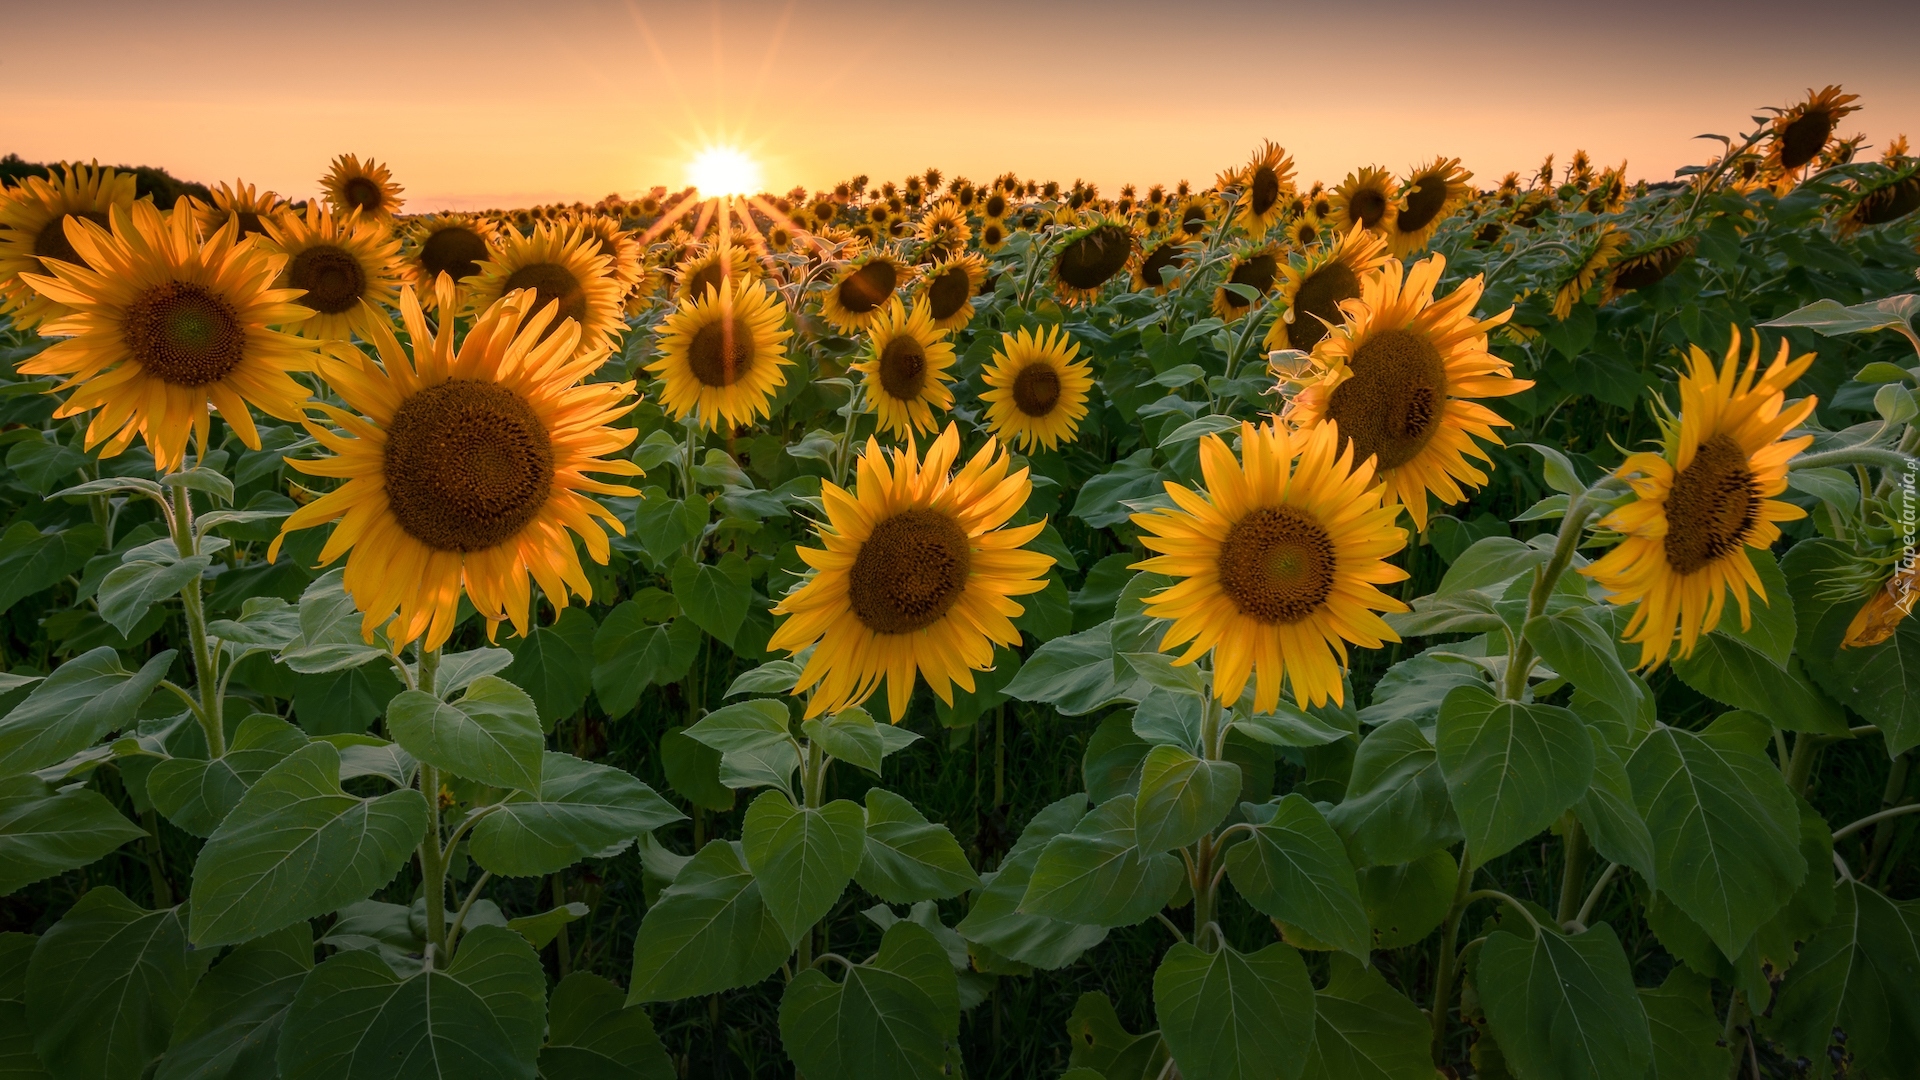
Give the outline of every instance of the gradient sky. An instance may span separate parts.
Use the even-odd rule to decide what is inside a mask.
[[[736,142],[763,162],[767,188],[822,187],[857,173],[896,178],[932,165],[981,180],[1001,172],[1099,183],[1205,181],[1270,137],[1294,153],[1302,179],[1338,180],[1353,166],[1377,163],[1400,171],[1439,152],[1461,157],[1484,184],[1584,146],[1601,165],[1628,160],[1630,176],[1662,179],[1713,150],[1693,135],[1749,129],[1751,115],[1834,81],[1861,95],[1866,110],[1843,123],[1878,146],[1903,130],[1920,142],[1920,78],[1911,49],[1920,36],[1920,3],[1648,2],[1557,4],[1324,3],[1170,0],[1160,2],[691,0],[675,3],[598,0],[339,0],[310,4],[185,0],[161,6],[109,0],[53,4],[0,0],[7,38],[37,45],[0,51],[0,154],[154,165],[204,183],[240,177],[295,197],[312,194],[334,153],[369,154],[392,165],[413,209],[522,205],[684,185],[686,161],[706,143]]]

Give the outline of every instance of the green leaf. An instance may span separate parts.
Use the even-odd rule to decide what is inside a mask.
[[[1483,865],[1540,832],[1586,792],[1594,772],[1593,744],[1579,718],[1566,709],[1544,704],[1502,701],[1482,687],[1458,687],[1447,695],[1439,714],[1435,740],[1439,763],[1474,864]]]
[[[343,950],[318,966],[299,989],[284,1024],[277,1057],[283,1080],[532,1080],[540,1047],[545,1009],[545,977],[536,954],[519,934],[498,926],[480,926],[464,935],[452,963],[400,977],[373,952]]]
[[[294,716],[304,730],[316,737],[343,734],[357,735],[365,732],[375,718],[383,715],[388,704],[403,688],[398,676],[385,664],[369,664],[316,675],[300,675],[295,678]]]
[[[1075,1069],[1065,1074],[1060,1080],[1074,1080],[1075,1073],[1085,1073],[1098,1080],[1160,1080],[1168,1059],[1168,1051],[1157,1030],[1136,1036],[1126,1029],[1107,995],[1097,990],[1081,994],[1067,1023],[1071,1047],[1069,1062]]]
[[[16,521],[0,537],[0,610],[9,609],[20,600],[49,588],[81,570],[104,543],[104,532],[91,523],[43,533],[28,521]]]
[[[1797,655],[1825,691],[1881,729],[1889,756],[1896,757],[1920,743],[1920,619],[1901,619],[1891,639],[1874,646],[1840,649],[1848,624],[1865,598],[1854,597],[1840,603],[1832,595],[1832,583],[1858,571],[1850,545],[1815,537],[1792,546],[1782,564],[1791,588],[1798,618]]]
[[[1414,720],[1402,718],[1383,724],[1362,740],[1355,755],[1345,799],[1327,815],[1329,823],[1341,835],[1356,866],[1408,863],[1463,838],[1434,747]]]
[[[780,659],[767,662],[736,677],[725,693],[724,697],[732,697],[744,694],[787,694],[793,690],[803,670],[801,665],[791,660]]]
[[[1646,1080],[1696,1080],[1703,1077],[1724,1078],[1730,1073],[1731,1054],[1722,1041],[1723,1025],[1715,1013],[1709,980],[1677,966],[1659,988],[1638,990],[1651,1032],[1653,1063]]]
[[[1431,1056],[1431,1029],[1425,1014],[1402,994],[1390,987],[1378,971],[1363,968],[1360,961],[1344,955],[1334,955],[1329,962],[1329,976],[1326,988],[1315,993],[1315,1036],[1303,1075],[1308,1080],[1423,1080],[1434,1072]]]
[[[1635,989],[1627,959],[1612,928],[1602,922],[1577,936],[1563,936],[1548,929],[1528,938],[1501,929],[1490,934],[1474,962],[1474,984],[1500,1050],[1516,1075],[1534,1080],[1644,1080],[1653,1052],[1647,1019]]]
[[[433,693],[442,700],[451,700],[455,694],[470,687],[483,676],[492,676],[505,669],[512,663],[513,655],[509,650],[497,648],[482,648],[463,652],[443,655],[435,675]],[[418,664],[407,666],[418,680]]]
[[[684,676],[690,668],[702,639],[700,628],[688,619],[676,618],[667,623],[657,622],[639,602],[628,600],[612,610],[594,636],[592,686],[603,708],[613,717],[622,717],[633,710],[641,692],[649,685],[670,683]]]
[[[1848,730],[1844,711],[1817,689],[1802,670],[1796,658],[1789,658],[1785,670],[1741,639],[1718,631],[1700,637],[1692,656],[1673,660],[1673,671],[1692,688],[1716,700],[1764,716],[1780,729],[1841,736]]]
[[[1588,834],[1596,850],[1606,859],[1634,869],[1650,886],[1659,887],[1658,860],[1652,835],[1635,802],[1633,788],[1624,763],[1598,730],[1590,727],[1588,731],[1594,748],[1594,773],[1589,789],[1573,807],[1575,815]]]
[[[126,670],[113,648],[102,646],[65,662],[34,687],[31,693],[0,720],[0,778],[34,771],[62,761],[93,744],[109,732],[127,727],[141,704],[164,677],[176,654],[170,649],[148,660],[136,673]]]
[[[338,750],[318,741],[293,753],[258,779],[207,842],[194,867],[189,920],[193,942],[202,947],[241,942],[365,898],[393,878],[419,842],[427,825],[427,806],[421,793],[410,788],[363,800],[340,788]]]
[[[688,737],[723,753],[758,750],[790,741],[790,715],[784,702],[772,699],[755,699],[729,705],[708,714],[687,730]]]
[[[88,865],[129,841],[146,837],[146,831],[133,824],[100,793],[81,786],[58,792],[35,776],[19,776],[0,780],[0,896],[8,895],[24,886],[66,870]]]
[[[553,625],[535,628],[514,648],[513,661],[502,674],[507,681],[523,688],[534,701],[544,731],[551,732],[557,721],[579,714],[592,687],[593,649],[597,628],[592,616],[583,608],[567,607]]]
[[[470,843],[471,856],[484,868],[500,876],[520,877],[550,874],[686,817],[643,782],[617,767],[588,762],[564,753],[543,752],[538,791],[516,791],[473,827]]]
[[[1445,696],[1458,686],[1486,686],[1486,677],[1476,666],[1467,661],[1423,653],[1401,661],[1387,670],[1373,688],[1371,703],[1357,713],[1359,721],[1369,726],[1380,726],[1399,719],[1410,719],[1430,733]]]
[[[275,1080],[278,1075],[276,1058],[282,1027],[296,994],[314,966],[312,929],[305,923],[297,924],[238,946],[197,982],[181,1009],[170,1046],[154,1080]]]
[[[795,942],[831,909],[861,863],[864,847],[864,814],[858,804],[839,799],[819,808],[794,806],[783,792],[767,791],[748,807],[742,829],[743,850],[766,904],[791,942]]]
[[[736,553],[728,552],[717,565],[702,564],[684,555],[676,561],[671,572],[672,589],[687,617],[722,643],[731,647],[752,602],[751,573],[744,560]]]
[[[1292,1080],[1301,1076],[1315,1032],[1315,994],[1304,963],[1296,950],[1278,942],[1249,955],[1225,946],[1210,954],[1182,941],[1169,948],[1153,978],[1153,998],[1163,1035],[1185,1080]]]
[[[1793,796],[1764,750],[1769,733],[1754,719],[1730,713],[1699,734],[1661,725],[1636,750],[1627,764],[1637,806],[1654,839],[1657,877],[1661,891],[1700,925],[1726,956],[1739,956],[1755,930],[1783,907],[1807,873],[1806,861],[1799,848],[1799,816]]]
[[[1064,716],[1084,715],[1118,702],[1137,702],[1149,687],[1133,679],[1124,683],[1116,680],[1109,623],[1047,642],[1026,659],[1019,672],[1003,691],[1016,700],[1048,702]]]
[[[1202,760],[1182,747],[1162,745],[1151,748],[1143,762],[1135,813],[1135,839],[1141,853],[1152,854],[1187,846],[1208,834],[1231,812],[1241,790],[1241,769],[1231,762]]]
[[[1361,868],[1357,873],[1361,897],[1373,934],[1374,949],[1396,949],[1422,941],[1441,924],[1455,897],[1459,870],[1452,853],[1439,849],[1411,863]]]
[[[167,1047],[178,1014],[201,968],[191,957],[175,908],[148,912],[110,886],[94,886],[38,941],[27,971],[26,1020],[34,1035],[34,1050],[55,1080],[139,1080]]]
[[[1517,443],[1513,446],[1534,450],[1542,457],[1543,476],[1549,486],[1556,491],[1572,496],[1584,493],[1586,485],[1581,482],[1571,461],[1558,450],[1551,447],[1533,443]]]
[[[1047,970],[1062,968],[1105,939],[1108,930],[1019,911],[1040,855],[1051,840],[1073,828],[1087,813],[1087,796],[1077,793],[1051,803],[1033,817],[994,873],[982,875],[983,887],[975,893],[967,914],[956,927],[963,937],[1009,959]]]
[[[518,917],[507,921],[507,927],[522,935],[535,950],[543,949],[555,939],[564,927],[590,914],[591,910],[585,903],[575,901],[535,915]]]
[[[1117,712],[1105,718],[1088,738],[1082,761],[1082,778],[1088,797],[1098,804],[1124,793],[1137,793],[1141,767],[1150,745],[1134,733],[1126,715]]]
[[[663,732],[660,745],[660,757],[665,778],[672,790],[694,805],[718,812],[732,810],[735,793],[720,781],[719,772],[722,756],[720,752],[687,737],[686,728],[677,726]]]
[[[761,888],[746,865],[737,844],[715,839],[695,854],[645,915],[636,936],[628,1004],[638,1004],[711,994],[757,983],[777,970],[793,950],[789,939],[762,899]]]
[[[1894,901],[1859,882],[1847,881],[1838,889],[1832,918],[1807,944],[1781,987],[1764,1030],[1794,1054],[1821,1063],[1820,1075],[1827,1075],[1829,1047],[1844,1033],[1844,1050],[1869,1070],[1883,1069],[1889,1077],[1910,1071],[1913,1049],[1920,1036],[1920,1004],[1914,1000],[1913,988],[1920,979],[1920,903]]]
[[[1832,299],[1820,299],[1773,320],[1759,325],[1769,327],[1797,327],[1809,329],[1826,336],[1868,332],[1909,325],[1920,308],[1913,295],[1899,295],[1858,305],[1846,306]]]
[[[678,1074],[665,1050],[644,1007],[625,1005],[625,993],[609,980],[588,972],[574,972],[558,982],[550,996],[548,1041],[539,1053],[539,1072],[543,1080],[677,1080]]]
[[[878,787],[867,790],[864,852],[854,878],[863,888],[891,904],[950,898],[980,885],[980,881],[947,826],[929,822],[907,799]]]
[[[871,715],[861,708],[853,707],[841,711],[831,717],[804,721],[802,727],[805,734],[828,754],[876,775],[880,774],[885,748],[880,732]]]
[[[57,485],[87,463],[87,456],[72,447],[34,437],[15,444],[6,454],[6,467],[43,498]]]
[[[1236,711],[1230,725],[1269,745],[1287,747],[1307,747],[1324,745],[1358,734],[1358,725],[1351,713],[1326,710],[1331,716],[1308,711],[1283,701],[1271,712],[1255,714]]]
[[[956,1074],[957,1054],[949,1049],[959,1030],[957,978],[943,948],[927,929],[904,919],[888,927],[874,960],[848,969],[844,983],[835,983],[817,967],[803,972],[787,987],[780,1006],[780,1027],[783,1047],[804,1075],[862,1080],[942,1080]]]
[[[1651,721],[1653,703],[1647,697],[1640,682],[1625,667],[1616,648],[1611,626],[1603,628],[1582,608],[1570,608],[1555,613],[1535,616],[1524,624],[1524,633],[1543,659],[1559,674],[1574,686],[1609,704],[1618,714],[1634,721],[1644,716]],[[1623,747],[1632,745],[1638,732],[1619,732],[1612,742]]]
[[[1172,898],[1182,879],[1181,862],[1172,854],[1143,852],[1137,843],[1135,798],[1124,794],[1092,810],[1071,829],[1051,839],[1040,853],[1019,909],[1025,913],[1109,928],[1134,924],[1152,916]]]
[[[352,598],[344,590],[344,570],[336,568],[315,580],[302,594],[299,605],[300,634],[280,654],[281,661],[294,671],[306,675],[326,674],[356,667],[387,655],[378,632],[371,643],[361,633],[363,618]]]
[[[208,467],[196,467],[163,475],[159,481],[166,486],[209,494],[228,504],[232,503],[235,491],[233,482],[215,469]]]
[[[303,731],[270,714],[253,714],[242,720],[225,755],[217,759],[170,758],[155,765],[146,781],[153,807],[182,829],[199,837],[210,836],[256,781],[282,759],[310,742]]]
[[[1355,871],[1339,838],[1312,803],[1299,794],[1290,794],[1274,804],[1272,818],[1253,826],[1250,836],[1228,848],[1225,863],[1236,890],[1262,914],[1299,928],[1317,940],[1327,942],[1364,960],[1371,951],[1371,934]]]
[[[415,758],[486,785],[528,791],[540,787],[540,770],[545,741],[532,699],[515,685],[491,675],[477,678],[458,702],[444,703],[430,693],[409,689],[394,697],[387,707],[387,724],[395,742]]]
[[[140,547],[129,553],[130,559],[107,574],[97,589],[100,617],[125,636],[153,605],[178,594],[190,584],[198,581],[214,560],[207,554],[181,559],[170,542],[164,541]],[[152,557],[130,558],[141,554]]]

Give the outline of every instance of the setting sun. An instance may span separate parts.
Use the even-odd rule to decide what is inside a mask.
[[[759,187],[762,179],[759,164],[736,147],[719,146],[705,149],[690,162],[688,169],[688,182],[704,196],[732,196],[753,194]]]

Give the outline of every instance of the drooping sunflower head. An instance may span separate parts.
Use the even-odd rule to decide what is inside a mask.
[[[931,432],[938,427],[932,411],[950,409],[954,401],[946,375],[956,356],[945,331],[935,326],[927,299],[918,297],[910,310],[896,297],[869,326],[866,355],[851,368],[864,374],[867,399],[873,403],[879,428],[909,438],[916,431]]]
[[[1863,183],[1850,204],[1837,221],[1841,235],[1851,235],[1863,228],[1887,224],[1900,220],[1920,209],[1920,165],[1909,164],[1887,176]]]
[[[399,302],[410,343],[403,348],[386,322],[373,326],[370,336],[380,363],[326,358],[320,373],[349,408],[315,405],[328,424],[308,422],[309,431],[334,456],[289,462],[302,472],[345,482],[292,514],[269,550],[271,559],[288,532],[338,521],[319,557],[323,566],[347,555],[343,584],[362,614],[365,636],[384,626],[395,649],[419,638],[427,649],[444,645],[455,626],[463,593],[492,628],[505,621],[523,635],[529,628],[534,583],[555,609],[592,591],[575,549],[574,534],[602,565],[611,553],[606,530],[624,531],[619,519],[590,495],[633,496],[635,489],[588,478],[587,473],[638,476],[639,466],[616,455],[638,432],[611,424],[635,405],[633,383],[583,383],[605,357],[577,348],[581,330],[529,292],[517,292],[481,312],[468,332],[456,341],[456,319],[444,318],[434,328],[409,286]],[[452,280],[440,280],[439,310],[455,309]]]
[[[1140,256],[1135,260],[1132,281],[1134,292],[1150,289],[1157,294],[1164,294],[1172,287],[1174,277],[1189,262],[1188,241],[1178,236],[1168,236],[1142,247]]]
[[[1388,262],[1386,241],[1377,234],[1356,227],[1324,248],[1313,251],[1303,259],[1294,259],[1281,266],[1280,303],[1284,309],[1269,330],[1264,344],[1267,349],[1310,351],[1334,328],[1346,320],[1341,305],[1360,296],[1363,282],[1380,271]]]
[[[1388,225],[1387,236],[1395,257],[1403,258],[1424,248],[1441,223],[1467,201],[1473,193],[1467,182],[1473,174],[1462,168],[1458,158],[1436,157],[1432,162],[1415,169],[1402,185],[1400,202]]]
[[[1399,185],[1391,173],[1382,168],[1370,166],[1349,173],[1343,182],[1332,190],[1328,216],[1337,232],[1346,233],[1356,226],[1385,235],[1392,230],[1397,216]]]
[[[355,334],[367,335],[369,320],[386,321],[386,309],[397,305],[400,281],[399,244],[384,219],[351,216],[343,220],[311,201],[303,215],[290,210],[266,220],[263,247],[288,259],[277,286],[299,291],[298,302],[314,313],[293,327],[302,336],[323,340],[347,340]]]
[[[317,343],[272,328],[295,326],[312,313],[296,303],[296,290],[275,287],[286,260],[252,242],[237,242],[237,223],[230,222],[202,241],[191,213],[164,215],[148,201],[111,207],[111,233],[85,218],[68,223],[66,234],[76,260],[47,259],[48,274],[26,274],[23,281],[66,311],[43,326],[46,335],[66,337],[20,365],[22,373],[64,376],[53,392],[73,392],[54,414],[62,418],[97,409],[86,431],[86,447],[104,444],[103,457],[122,453],[136,436],[144,438],[160,471],[176,470],[184,460],[190,435],[206,450],[213,408],[249,448],[261,447],[250,406],[285,420],[297,420],[309,392],[288,373],[313,369]]]
[[[1718,626],[1729,593],[1739,608],[1743,628],[1751,625],[1749,592],[1769,602],[1747,550],[1768,548],[1781,537],[1778,523],[1806,516],[1803,509],[1775,498],[1786,489],[1789,460],[1812,442],[1814,436],[1785,437],[1811,413],[1817,401],[1810,396],[1788,407],[1785,392],[1815,362],[1813,353],[1790,359],[1786,341],[1763,372],[1758,334],[1743,366],[1739,331],[1735,328],[1726,358],[1718,364],[1696,345],[1690,349],[1688,370],[1679,381],[1681,407],[1678,421],[1665,423],[1664,451],[1631,454],[1616,472],[1628,480],[1635,498],[1603,518],[1598,528],[1621,537],[1617,546],[1581,571],[1594,578],[1618,605],[1637,604],[1623,639],[1642,646],[1641,667],[1652,668],[1667,660],[1678,638],[1678,655],[1689,657],[1699,638]]]
[[[694,413],[708,430],[748,424],[769,414],[769,401],[776,390],[786,384],[785,368],[791,364],[784,345],[791,332],[786,326],[786,309],[776,292],[759,283],[742,280],[725,290],[709,289],[697,298],[683,299],[657,328],[661,355],[645,369],[665,382],[659,401],[678,420]]]
[[[874,251],[854,259],[837,274],[822,296],[822,315],[828,323],[844,331],[861,331],[882,311],[898,290],[910,284],[914,275],[911,269],[887,252]]]
[[[1648,243],[1628,248],[1607,268],[1601,303],[1607,304],[1629,292],[1650,287],[1665,279],[1688,260],[1694,253],[1698,240],[1697,235],[1686,232],[1665,234]]]
[[[64,308],[20,279],[23,273],[51,274],[53,261],[84,266],[83,258],[69,239],[66,225],[69,220],[89,221],[104,228],[109,226],[111,209],[131,206],[136,198],[136,176],[94,165],[57,165],[46,178],[26,176],[17,187],[0,188],[0,313],[8,314],[20,329],[31,329],[66,312]]]
[[[1236,176],[1236,186],[1242,189],[1240,204],[1242,211],[1241,223],[1251,237],[1261,237],[1284,217],[1289,200],[1293,193],[1293,160],[1284,149],[1269,140],[1262,145]]]
[[[575,347],[581,355],[598,349],[602,356],[612,347],[615,335],[627,329],[622,314],[623,285],[613,276],[610,257],[599,252],[599,241],[577,229],[552,222],[542,222],[525,236],[507,235],[468,281],[468,309],[479,313],[514,292],[529,290],[537,294],[538,305],[557,304],[558,318],[543,324],[543,334],[557,333],[563,320],[571,319],[582,328]]]
[[[1044,520],[1016,527],[1005,525],[1026,501],[1032,489],[1026,468],[1010,473],[1008,457],[992,439],[955,472],[960,444],[958,428],[950,424],[922,459],[911,444],[889,458],[871,438],[859,463],[854,491],[823,483],[826,518],[816,534],[823,547],[798,550],[813,572],[772,609],[783,620],[768,645],[795,654],[813,648],[793,692],[812,694],[805,713],[815,717],[869,700],[885,679],[891,720],[903,719],[919,677],[941,700],[951,704],[953,685],[972,693],[974,672],[990,668],[995,647],[1017,644],[1021,635],[1011,622],[1025,611],[1015,597],[1042,591],[1053,557],[1022,549],[1045,528]]]
[[[396,214],[405,201],[401,197],[404,187],[393,181],[390,168],[370,158],[363,163],[356,155],[342,154],[334,160],[328,173],[320,182],[328,204],[336,215],[344,217],[356,211],[368,218],[388,218]]]
[[[1224,703],[1237,702],[1252,678],[1256,712],[1275,709],[1285,684],[1300,707],[1343,701],[1343,675],[1349,643],[1372,649],[1399,639],[1377,613],[1406,610],[1405,605],[1377,588],[1408,576],[1385,560],[1405,546],[1408,533],[1394,524],[1398,508],[1384,504],[1372,463],[1357,458],[1330,425],[1295,432],[1282,424],[1242,425],[1238,458],[1219,435],[1208,435],[1199,446],[1204,492],[1166,482],[1175,506],[1133,515],[1143,545],[1155,554],[1133,568],[1173,577],[1174,584],[1144,600],[1149,614],[1169,622],[1160,650],[1185,650],[1175,664],[1191,664],[1212,652],[1214,695]]]
[[[410,221],[403,237],[401,266],[422,307],[431,312],[437,302],[437,279],[444,273],[454,284],[456,311],[466,305],[466,279],[476,275],[498,241],[499,229],[493,221],[483,216],[460,213],[436,213]]]
[[[1089,412],[1087,402],[1093,384],[1092,365],[1078,358],[1079,347],[1059,325],[1050,326],[1038,333],[1028,328],[1002,334],[1002,343],[982,376],[989,389],[979,396],[986,407],[987,426],[998,437],[1027,451],[1037,446],[1047,450],[1076,439],[1078,422]]]
[[[1461,484],[1484,485],[1488,476],[1467,459],[1488,457],[1475,438],[1501,444],[1493,428],[1511,424],[1474,399],[1518,393],[1533,383],[1512,378],[1510,363],[1488,352],[1487,331],[1508,321],[1512,309],[1484,320],[1472,315],[1484,288],[1477,275],[1441,298],[1433,295],[1446,261],[1436,254],[1404,271],[1396,259],[1362,281],[1360,297],[1343,302],[1344,321],[1313,348],[1311,370],[1289,402],[1284,418],[1302,428],[1333,421],[1344,443],[1352,443],[1357,461],[1372,459],[1385,488],[1385,501],[1405,505],[1417,529],[1426,528],[1429,492],[1450,506],[1467,498]]]
[[[954,199],[945,199],[934,205],[921,218],[914,231],[927,253],[936,258],[948,258],[964,250],[973,233],[966,214]]]
[[[1229,289],[1228,285],[1246,286],[1262,297],[1270,292],[1279,276],[1283,258],[1279,248],[1273,245],[1253,244],[1243,247],[1235,253],[1224,278],[1214,294],[1212,308],[1215,315],[1230,322],[1246,314],[1254,302],[1235,290]]]
[[[1817,93],[1809,88],[1805,100],[1777,113],[1771,128],[1771,140],[1767,156],[1767,164],[1784,171],[1795,171],[1815,160],[1827,146],[1839,121],[1860,108],[1851,104],[1859,95],[1842,93],[1838,85],[1830,85]]]
[[[254,185],[237,180],[230,186],[223,181],[213,192],[211,205],[193,199],[193,208],[203,235],[210,235],[231,219],[237,218],[240,237],[265,235],[265,221],[283,211],[288,204],[274,192],[257,190]]]
[[[1096,299],[1105,285],[1125,270],[1134,255],[1135,238],[1128,224],[1115,218],[1099,217],[1083,227],[1074,230],[1063,237],[1053,259],[1051,274],[1055,294],[1066,304],[1086,303]]]
[[[1630,239],[1629,235],[1608,223],[1586,239],[1579,256],[1564,273],[1555,290],[1553,313],[1556,318],[1564,320],[1593,284],[1619,257]]]
[[[986,262],[977,253],[966,254],[940,262],[925,270],[916,294],[926,302],[933,326],[944,331],[959,330],[970,321],[974,313],[973,298],[980,293],[986,278]]]

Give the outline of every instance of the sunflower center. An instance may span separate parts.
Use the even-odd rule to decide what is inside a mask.
[[[1406,195],[1406,207],[1401,210],[1397,218],[1398,229],[1402,232],[1414,232],[1424,228],[1436,219],[1446,201],[1447,187],[1443,180],[1436,176],[1425,176],[1416,179],[1416,186]]]
[[[1665,558],[1670,568],[1679,575],[1691,574],[1740,549],[1749,531],[1758,521],[1761,502],[1747,456],[1731,437],[1721,433],[1699,446],[1691,463],[1675,477],[1666,505],[1668,531],[1665,541]]]
[[[541,341],[557,329],[563,320],[571,319],[584,327],[587,303],[583,287],[573,273],[563,266],[552,263],[535,263],[519,268],[508,277],[502,294],[509,294],[522,289],[534,289],[537,295],[533,311],[538,312],[556,300],[559,305],[557,315],[542,332]]]
[[[1059,374],[1053,366],[1044,361],[1031,362],[1017,374],[1012,387],[1014,404],[1024,414],[1031,417],[1043,417],[1051,414],[1061,397],[1061,383]]]
[[[323,314],[333,315],[345,312],[356,306],[365,292],[367,282],[364,270],[353,254],[338,246],[321,245],[301,250],[293,259],[288,270],[290,287],[306,291],[301,303]]]
[[[746,319],[738,315],[730,315],[707,323],[695,331],[688,348],[688,363],[695,377],[704,385],[717,388],[730,386],[746,376],[754,365],[755,352],[752,328]]]
[[[844,308],[856,314],[862,314],[875,310],[892,295],[898,283],[898,273],[892,263],[884,260],[877,260],[863,266],[842,282],[839,288],[839,301]]]
[[[1166,284],[1165,275],[1168,270],[1177,268],[1185,263],[1186,257],[1177,243],[1169,241],[1156,246],[1142,262],[1140,273],[1142,280],[1152,287],[1158,288]]]
[[[1388,202],[1383,191],[1373,188],[1365,188],[1353,193],[1348,202],[1349,213],[1352,219],[1364,227],[1370,229],[1375,228],[1383,218],[1388,207]]]
[[[343,186],[343,195],[349,206],[368,212],[378,211],[384,204],[384,193],[380,185],[368,178],[356,176],[347,180]]]
[[[958,267],[938,273],[928,285],[927,292],[931,316],[938,321],[954,317],[967,303],[971,294],[971,285],[968,275],[964,269]]]
[[[910,335],[903,334],[890,340],[881,352],[878,365],[881,384],[887,394],[896,399],[910,401],[918,398],[927,381],[927,355],[920,342]]]
[[[1278,271],[1277,255],[1264,252],[1252,256],[1238,263],[1228,275],[1228,283],[1246,285],[1263,295],[1271,288]],[[1237,293],[1223,290],[1222,298],[1226,306],[1235,310],[1245,309],[1249,302]]]
[[[1334,261],[1309,274],[1302,282],[1294,300],[1294,319],[1287,329],[1288,342],[1295,349],[1309,351],[1328,335],[1330,326],[1339,325],[1345,320],[1338,306],[1342,301],[1360,296],[1359,278],[1345,262]]]
[[[489,549],[511,538],[536,515],[553,491],[554,454],[546,427],[523,398],[501,384],[458,378],[414,393],[397,409],[388,428],[383,473],[389,505],[401,528],[421,543],[441,551],[473,552]]]
[[[1255,216],[1264,216],[1280,201],[1281,187],[1277,171],[1264,165],[1254,170],[1250,185],[1249,200],[1249,209]]]
[[[238,221],[238,232],[240,236],[261,235],[266,235],[266,230],[262,224],[260,214],[253,211],[235,211]]]
[[[233,307],[221,297],[197,284],[173,280],[148,289],[128,306],[123,331],[126,347],[144,372],[170,384],[197,388],[220,381],[240,365],[244,353],[245,331]]]
[[[422,245],[418,259],[429,280],[437,280],[439,274],[446,273],[456,282],[478,272],[480,262],[486,259],[488,253],[485,240],[477,233],[461,225],[441,229],[431,234]]]
[[[1256,509],[1232,526],[1223,542],[1216,562],[1222,589],[1244,615],[1269,624],[1298,622],[1320,609],[1332,591],[1337,557],[1328,531],[1309,515],[1291,506]]]
[[[1781,165],[1788,170],[1796,169],[1806,164],[1819,154],[1831,135],[1834,124],[1833,117],[1825,110],[1814,110],[1788,123],[1781,135]]]
[[[1410,461],[1423,449],[1439,425],[1448,388],[1443,357],[1425,334],[1407,328],[1376,333],[1356,349],[1348,363],[1353,376],[1338,386],[1330,396],[1326,415],[1337,422],[1339,433],[1353,443],[1356,463],[1376,456],[1379,470],[1391,469]]]
[[[1098,288],[1124,268],[1131,253],[1130,236],[1125,228],[1115,225],[1102,225],[1066,245],[1059,255],[1056,266],[1056,274],[1062,282],[1077,290],[1092,290]]]
[[[920,630],[943,618],[964,592],[970,571],[971,553],[968,537],[952,517],[937,510],[907,510],[877,524],[860,550],[849,573],[849,601],[854,614],[868,629],[881,634],[905,634]]]
[[[77,211],[56,217],[43,226],[34,239],[33,248],[34,255],[43,259],[51,258],[82,266],[88,265],[67,238],[64,227],[67,220],[73,218],[88,220],[105,228],[110,228],[108,216],[101,211]]]
[[[1180,230],[1188,236],[1197,236],[1204,232],[1207,224],[1207,212],[1202,206],[1190,206],[1181,213]]]

